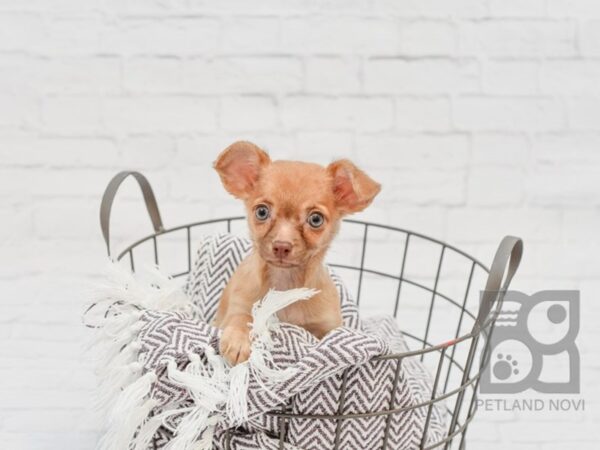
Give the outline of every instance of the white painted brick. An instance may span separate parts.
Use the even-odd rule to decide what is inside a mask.
[[[401,49],[403,54],[414,55],[421,57],[425,55],[452,55],[456,52],[458,40],[456,30],[454,24],[444,21],[418,21],[414,22],[409,22],[401,26]]]
[[[185,166],[185,158],[191,158],[188,160],[195,164],[208,164],[210,167],[219,153],[232,143],[244,139],[255,143],[268,153],[273,152],[272,157],[277,158],[287,158],[295,156],[294,136],[288,133],[268,132],[259,130],[242,132],[236,131],[226,132],[222,134],[205,135],[192,138],[180,139],[177,160]]]
[[[38,239],[34,241],[30,239],[17,245],[3,248],[3,253],[11,262],[10,267],[6,268],[9,275],[15,277],[29,277],[43,273],[55,276],[64,276],[67,267],[72,286],[78,286],[84,276],[97,275],[101,269],[105,253],[100,239],[89,243],[76,240],[44,240]],[[81,291],[71,291],[66,286],[61,290],[37,295],[37,305],[32,312],[31,308],[23,310],[21,317],[29,317],[30,321],[36,319],[39,324],[54,322],[67,323],[74,319],[70,314],[74,314],[73,306],[74,300],[70,301],[69,309],[58,309],[55,304],[44,306],[43,299],[52,295],[54,303],[61,301],[61,297],[75,296],[81,298]],[[98,255],[99,259],[93,259],[88,255]],[[55,255],[62,255],[58,259]],[[18,308],[14,308],[18,313]]]
[[[45,129],[51,132],[66,134],[74,133],[79,134],[93,134],[101,131],[103,127],[102,123],[101,104],[101,99],[97,97],[48,97],[44,99],[42,106],[42,118]]]
[[[586,60],[559,60],[557,61],[547,61],[542,64],[540,85],[542,92],[548,93],[572,94],[577,95],[596,94],[600,93],[600,88],[597,82],[600,76],[600,61]],[[600,39],[600,33],[596,36]]]
[[[569,21],[516,20],[495,20],[468,23],[461,27],[460,46],[461,53],[467,55],[480,55],[504,57],[567,56],[577,56],[576,31],[575,24]]]
[[[116,167],[119,156],[118,148],[113,140],[104,138],[67,138],[53,137],[32,139],[21,137],[10,137],[2,138],[3,145],[0,149],[0,156],[2,163],[8,166],[23,167],[38,166],[55,167]]]
[[[233,200],[221,185],[217,174],[212,167],[208,165],[203,166],[187,167],[178,168],[177,173],[177,179],[172,184],[170,195],[174,199],[190,201],[205,200],[212,200],[211,207],[220,202],[227,202]],[[200,220],[205,217],[199,217]]]
[[[415,230],[426,235],[436,238],[441,238],[445,235],[446,221],[446,213],[444,207],[435,207],[428,205],[422,207],[418,207],[403,205],[398,205],[392,208],[385,208],[389,216],[389,224],[410,230]]]
[[[103,10],[109,13],[121,15],[152,14],[180,14],[185,12],[190,6],[188,0],[129,0],[125,2],[118,0],[103,0],[99,3]],[[64,1],[74,1],[72,0],[61,0]],[[201,2],[193,2],[194,4]]]
[[[254,54],[274,53],[279,49],[280,39],[280,22],[278,17],[240,17],[230,16],[224,20],[221,41],[222,51],[226,53],[246,52]]]
[[[171,196],[162,203],[161,212],[165,218],[168,218],[168,224],[180,224],[193,223],[203,220],[244,215],[243,204],[239,202],[235,202],[233,197],[226,193],[219,180],[212,178],[212,173],[209,177],[205,176],[210,173],[208,169],[199,169],[190,168],[181,172],[179,168],[176,173],[192,177],[188,180],[184,180],[181,186],[174,181],[172,191],[177,192],[177,197]],[[192,238],[196,245],[201,236],[226,230],[226,223],[218,225],[203,227],[192,233]],[[217,210],[220,205],[232,207],[239,206],[240,210],[221,213]],[[211,192],[218,194],[209,199],[205,192]],[[134,234],[129,234],[128,238],[130,242],[134,238]]]
[[[407,97],[400,97],[395,100],[396,128],[403,131],[447,131],[452,128],[451,121],[451,105],[449,99],[445,98],[431,98],[421,97],[417,98]]]
[[[267,130],[275,128],[277,124],[277,107],[273,99],[266,97],[237,97],[233,98],[227,98],[223,100],[221,107],[220,126],[226,130],[245,131],[252,130]]]
[[[30,177],[34,174],[33,170],[9,168],[0,168],[0,196],[6,200],[3,201],[7,202],[11,200],[16,203],[19,203],[29,199],[33,189]]]
[[[71,392],[67,391],[56,391],[44,389],[32,389],[20,391],[2,389],[0,392],[0,401],[4,407],[13,409],[17,408],[28,409],[36,409],[40,410],[55,407],[56,404],[60,404],[64,408],[77,408],[82,409],[86,407],[86,398],[76,391]],[[19,400],[21,397],[21,403]]]
[[[584,167],[571,168],[567,170],[559,166],[540,167],[535,171],[527,176],[526,181],[528,194],[532,205],[555,206],[561,206],[565,208],[598,206],[600,203],[597,193],[600,188],[600,179],[597,175],[597,168],[588,165]]]
[[[40,411],[33,414],[22,411],[15,411],[3,421],[5,430],[9,432],[25,432],[33,426],[36,431],[43,432],[67,432],[74,426],[80,428],[83,424],[83,419],[86,414],[86,410],[75,409],[68,411],[57,409],[52,409],[44,411]]]
[[[53,354],[56,357],[62,360],[71,360],[76,359],[80,354],[77,342],[73,341],[69,342],[59,342],[48,339],[41,340],[27,339],[15,340],[15,345],[11,346],[0,346],[0,355],[4,355],[9,357],[18,355],[26,352],[33,357],[39,357],[43,355]]]
[[[41,450],[49,448],[60,448],[66,440],[75,447],[82,450],[92,450],[95,446],[100,437],[99,431],[85,433],[83,432],[57,433],[13,433],[5,432],[1,435],[3,440],[11,449],[20,450]]]
[[[110,57],[97,57],[89,58],[81,58],[55,59],[41,67],[43,78],[40,87],[49,94],[105,94],[116,93],[120,90],[121,80],[121,70],[119,58]]]
[[[570,168],[574,166],[578,167],[600,164],[600,154],[597,149],[600,148],[600,137],[596,134],[579,134],[571,133],[569,134],[546,134],[538,136],[533,145],[533,155],[535,164],[541,165]]]
[[[419,170],[409,169],[402,170],[398,169],[388,171],[388,178],[383,178],[382,183],[385,187],[380,195],[379,201],[383,203],[392,202],[402,205],[437,206],[435,205],[450,206],[464,205],[466,188],[465,184],[466,170],[460,169],[449,171],[438,169],[423,168]]]
[[[487,208],[469,207],[467,208],[459,208],[448,212],[448,236],[458,243],[468,242],[475,243],[495,242],[505,235],[514,235],[522,237],[527,242],[557,242],[560,238],[560,212],[541,208]]]
[[[80,14],[61,14],[46,22],[44,28],[46,31],[39,43],[35,45],[34,50],[47,55],[84,55],[104,53],[114,54],[116,47],[112,46],[103,46],[103,40],[104,36],[109,35],[111,31],[116,31],[114,23],[110,24],[103,21],[98,15]]]
[[[567,427],[556,427],[556,425],[551,423],[537,422],[533,419],[528,421],[528,426],[523,426],[523,422],[508,423],[503,426],[501,432],[507,436],[517,436],[517,442],[532,443],[546,442],[551,443],[556,439],[568,437],[574,441],[587,441],[596,442],[600,438],[597,427],[584,422],[576,423],[572,423]]]
[[[164,55],[176,54],[183,55],[203,55],[209,52],[213,52],[217,48],[220,29],[219,21],[213,18],[197,17],[184,17],[180,18],[146,19],[131,19],[123,20],[120,27],[108,30],[102,40],[104,51],[111,51],[116,48],[123,54],[130,55],[141,54]]]
[[[409,60],[390,58],[378,58],[365,62],[365,89],[370,93],[436,94],[440,93],[475,92],[479,89],[479,65],[472,60],[441,60],[435,59]]]
[[[351,93],[359,92],[360,88],[360,65],[357,59],[352,58],[310,57],[306,62],[306,88],[308,92],[322,94]]]
[[[491,14],[495,17],[542,17],[545,15],[546,5],[546,0],[490,0],[490,6]]]
[[[472,144],[472,161],[478,165],[486,164],[493,165],[512,165],[520,167],[526,166],[530,154],[528,138],[521,135],[513,135],[502,132],[497,133],[486,133],[473,135]]]
[[[7,178],[6,184],[10,192],[11,188],[17,190],[25,195],[30,194],[42,196],[94,196],[101,193],[104,186],[108,181],[108,177],[111,172],[109,169],[101,170],[97,170],[81,168],[73,169],[60,169],[48,171],[44,167],[37,169],[27,168],[12,170],[10,173],[15,175],[12,179]]]
[[[90,376],[81,369],[73,373],[61,368],[48,368],[44,369],[40,369],[38,373],[31,371],[24,371],[20,373],[9,369],[1,369],[0,373],[5,381],[5,387],[10,388],[25,389],[35,384],[42,376],[45,381],[45,386],[52,388],[59,389],[68,382],[77,383],[79,388],[80,384],[77,382],[77,378],[86,378]],[[71,330],[73,327],[69,327]],[[88,386],[91,388],[94,386]]]
[[[154,136],[132,136],[128,137],[118,144],[122,153],[120,161],[121,166],[138,170],[145,169],[161,169],[169,166],[174,157],[176,151],[175,142],[168,136],[162,135]]]
[[[366,2],[359,0],[329,0],[325,2],[317,0],[300,0],[298,4],[301,8],[301,12],[305,12],[308,10],[324,16],[331,14],[336,15],[343,11],[347,14],[355,14],[360,16],[364,16],[373,12],[373,6],[372,2]]]
[[[22,11],[30,11],[34,12],[38,10],[41,6],[41,2],[38,0],[32,0],[26,4],[22,4],[19,0],[3,0],[0,4],[0,11],[13,11],[19,7],[18,9]]]
[[[400,34],[398,24],[392,20],[385,18],[360,18],[336,16],[337,17],[297,18],[284,19],[282,23],[282,50],[290,52],[326,54],[330,53],[351,54],[379,54],[386,55],[398,53],[400,42]]]
[[[525,173],[521,168],[515,167],[500,167],[496,168],[475,166],[471,170],[468,182],[467,205],[488,206],[498,206],[519,205],[523,201],[524,195],[524,179]]]
[[[40,89],[40,81],[44,72],[42,68],[46,64],[41,58],[37,58],[27,54],[20,54],[4,53],[0,61],[0,80],[1,92],[8,93],[26,93],[37,94]]]
[[[285,128],[291,130],[322,130],[326,129],[339,130],[350,130],[355,129],[365,131],[380,131],[390,129],[393,124],[393,106],[391,100],[384,98],[334,98],[299,96],[284,99],[282,105],[282,119]]]
[[[34,341],[35,340],[44,340],[57,343],[64,342],[71,342],[85,339],[86,335],[86,331],[78,327],[71,326],[71,324],[55,323],[46,323],[41,328],[39,323],[29,323],[23,321],[14,327],[12,335],[14,338]]]
[[[503,448],[502,444],[492,443],[474,439],[470,439],[470,437],[468,437],[467,442],[471,445],[475,446],[481,450],[502,450]],[[534,444],[511,444],[511,449],[518,450],[536,450],[539,448]],[[473,428],[477,427],[475,424]],[[470,436],[469,434],[466,436]]]
[[[534,95],[539,93],[539,64],[534,61],[490,61],[483,64],[483,86],[484,92],[492,94],[508,95],[515,94]]]
[[[307,0],[290,0],[284,4],[276,0],[263,0],[250,4],[243,0],[230,0],[225,2],[209,2],[199,1],[187,2],[187,8],[194,13],[231,15],[252,16],[299,14],[299,13],[306,14],[307,10],[307,6],[310,6],[309,11],[315,10],[322,2],[307,5]],[[351,0],[349,4],[353,4],[356,0]]]
[[[227,137],[223,136],[208,135],[209,136],[188,136],[178,138],[176,142],[176,151],[173,157],[173,165],[178,166],[207,165],[211,166],[217,155],[229,145],[234,142]]]
[[[437,0],[374,0],[374,8],[381,13],[398,15],[402,17],[415,17],[419,18],[423,17],[446,18],[480,18],[488,16],[488,9],[487,2],[483,2],[479,0],[455,0],[451,2],[445,2]]]
[[[103,120],[109,130],[116,132],[155,132],[159,131],[172,132],[199,131],[212,131],[217,127],[216,111],[217,99],[206,97],[187,97],[165,97],[117,98],[107,99],[104,104]]]
[[[119,155],[118,149],[114,140],[103,138],[91,138],[87,139],[83,138],[44,138],[33,142],[33,148],[28,149],[38,156],[26,159],[31,162],[39,161],[40,164],[51,167],[67,167],[76,168],[91,167],[95,168],[102,167],[116,168]],[[22,151],[26,151],[24,147]]]
[[[567,1],[561,0],[548,0],[547,5],[548,15],[553,17],[562,18],[569,17],[587,19],[600,17],[600,11],[597,2],[594,0],[571,0]]]
[[[563,238],[565,242],[592,242],[597,239],[598,229],[600,229],[600,212],[586,208],[578,210],[568,210],[563,213]]]
[[[44,26],[43,19],[40,15],[14,12],[2,12],[0,15],[0,50],[5,51],[32,51],[43,39],[43,34]]]
[[[227,145],[236,140],[245,139],[256,143],[274,158],[287,159],[294,157],[295,151],[294,136],[288,133],[275,133],[262,131],[249,131],[241,133],[237,132],[232,132],[225,136],[225,141]]]
[[[354,140],[351,132],[339,132],[326,131],[322,132],[303,132],[297,133],[295,146],[297,154],[303,158],[323,164],[328,164],[336,159],[349,158],[354,160]]]
[[[498,97],[480,97],[465,97],[457,99],[454,105],[454,120],[457,128],[479,131],[485,131],[520,130],[524,131],[535,130],[558,130],[564,128],[566,120],[561,101],[550,98],[520,98]]]
[[[597,445],[597,441],[593,441],[591,437],[589,442],[578,442],[576,443],[578,450],[595,450]],[[544,450],[560,450],[564,444],[558,444],[555,442],[549,442],[544,444]]]
[[[183,82],[183,64],[179,58],[171,57],[134,57],[125,61],[123,71],[123,84],[126,91],[136,93],[175,93],[184,91]]]
[[[285,56],[259,57],[255,58],[243,57],[222,58],[213,60],[195,59],[187,61],[184,67],[184,85],[187,91],[202,94],[208,93],[212,94],[219,93],[241,93],[246,94],[280,92],[296,92],[302,88],[302,64],[297,58]]]
[[[38,124],[40,115],[39,106],[36,98],[28,93],[6,92],[0,91],[0,126],[8,126],[23,127],[32,126]]]
[[[466,167],[468,162],[469,144],[468,139],[461,135],[446,135],[434,136],[427,135],[425,136],[395,136],[359,137],[356,142],[357,154],[357,161],[366,166],[385,169],[401,168],[414,170],[435,168],[456,170]]]
[[[587,56],[593,56],[595,57],[600,56],[600,33],[599,29],[600,25],[600,20],[595,20],[591,21],[587,21],[583,23],[581,33],[581,45],[583,53]]]
[[[87,2],[83,3],[76,0],[54,0],[50,6],[45,0],[30,0],[25,4],[17,0],[1,0],[0,9],[10,11],[20,10],[24,11],[41,12],[46,12],[50,11],[64,13],[78,13],[89,12],[90,8],[100,6],[103,2],[100,0],[88,0]]]
[[[0,209],[0,221],[3,225],[4,230],[8,233],[4,238],[4,242],[15,242],[30,237],[33,233],[33,222],[31,212],[29,208],[16,208],[5,205],[3,209]],[[0,187],[4,188],[4,183],[0,182]]]
[[[469,441],[470,442],[476,441],[480,445],[479,443],[491,443],[498,442],[500,435],[498,428],[499,428],[498,424],[493,422],[482,422],[476,427],[470,428],[468,433]]]
[[[569,125],[570,128],[576,130],[583,130],[594,131],[598,130],[600,111],[600,98],[591,96],[587,97],[576,96],[578,97],[571,97],[567,102]]]

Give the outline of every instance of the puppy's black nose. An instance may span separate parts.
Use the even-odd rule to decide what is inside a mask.
[[[279,259],[284,259],[290,254],[292,249],[292,245],[290,242],[284,241],[274,241],[272,246],[275,257]]]

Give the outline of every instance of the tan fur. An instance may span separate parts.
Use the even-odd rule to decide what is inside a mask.
[[[254,302],[263,297],[269,289],[284,290],[301,287],[315,288],[321,291],[311,299],[293,304],[278,313],[279,320],[301,326],[319,338],[342,324],[339,296],[323,262],[327,250],[338,229],[340,220],[344,215],[362,210],[368,206],[380,190],[380,185],[347,160],[336,161],[326,167],[311,163],[292,161],[272,161],[264,151],[252,143],[241,141],[233,144],[220,154],[214,166],[228,192],[244,201],[248,215],[248,222],[253,245],[253,251],[238,267],[224,290],[214,324],[223,330],[220,347],[221,352],[232,365],[248,360],[250,352],[249,325],[252,321],[251,310]],[[307,218],[316,211],[326,219],[320,227],[312,228]],[[267,205],[270,211],[268,219],[261,221],[254,215],[258,205]],[[274,246],[284,242],[291,250],[283,256],[277,254]]]

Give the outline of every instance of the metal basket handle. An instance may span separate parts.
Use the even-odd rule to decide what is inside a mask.
[[[523,251],[523,243],[520,238],[512,236],[505,236],[499,245],[492,263],[489,273],[485,288],[483,292],[480,306],[477,318],[474,327],[474,332],[483,328],[490,313],[497,302],[501,302],[509,285],[519,266]]]
[[[153,225],[154,231],[158,233],[164,230],[162,220],[153,190],[149,182],[145,176],[136,171],[122,171],[113,177],[105,189],[102,200],[100,210],[100,223],[103,236],[106,244],[108,256],[111,257],[110,244],[110,218],[113,201],[118,190],[123,181],[130,175],[134,177],[141,189],[147,210]]]

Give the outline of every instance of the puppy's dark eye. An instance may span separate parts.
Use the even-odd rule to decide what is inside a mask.
[[[260,221],[264,221],[269,218],[270,214],[270,210],[268,206],[266,205],[261,205],[263,204],[259,205],[255,208],[255,214],[256,218]]]
[[[314,212],[309,215],[308,220],[309,225],[313,228],[318,228],[323,225],[324,221],[324,217],[321,213],[317,212]]]

